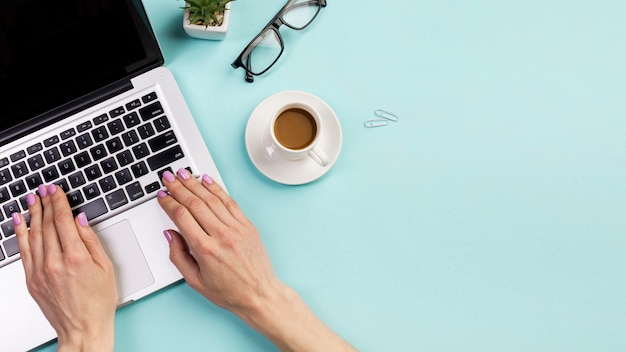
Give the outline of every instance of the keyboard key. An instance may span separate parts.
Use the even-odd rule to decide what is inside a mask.
[[[7,257],[10,257],[19,253],[19,249],[17,239],[17,237],[12,237],[3,243],[5,251],[6,251]]]
[[[50,164],[60,160],[61,156],[59,151],[57,147],[54,147],[47,150],[43,153],[46,160],[48,164]]]
[[[147,174],[148,174],[149,171],[144,161],[141,161],[131,166],[131,171],[132,171],[135,178],[138,178]]]
[[[19,180],[9,185],[9,189],[13,197],[17,197],[22,194],[24,194],[27,190],[26,186],[22,180]]]
[[[128,200],[125,194],[123,189],[119,189],[106,195],[105,198],[110,209],[113,210],[122,206],[128,203]]]
[[[125,168],[115,173],[115,178],[118,184],[119,185],[123,185],[133,180],[133,178],[129,169]]]
[[[41,177],[38,173],[34,173],[36,174],[32,174],[25,178],[26,183],[29,189],[33,189],[37,187],[41,184],[43,184],[43,181]]]
[[[104,145],[100,144],[90,149],[90,152],[94,160],[98,160],[103,158],[107,156],[108,154]]]
[[[103,199],[99,198],[89,203],[87,203],[73,210],[75,216],[79,214],[80,212],[84,212],[87,218],[87,220],[91,220],[108,212],[108,210]]]
[[[122,138],[126,146],[130,146],[138,142],[139,142],[139,138],[137,134],[134,130],[132,130],[127,132],[122,135]]]
[[[86,182],[85,178],[82,172],[80,171],[79,171],[67,177],[72,188],[77,188],[80,186],[84,185]]]
[[[176,143],[177,139],[173,131],[169,131],[165,133],[151,139],[148,142],[152,151],[155,152],[165,148]]]
[[[65,193],[69,192],[70,189],[68,184],[66,180],[65,179],[61,179],[56,181],[55,180],[54,184],[58,185],[61,189]]]
[[[84,151],[74,156],[74,159],[78,168],[81,168],[86,166],[90,164],[91,163],[91,159],[88,152]]]
[[[89,120],[78,125],[76,128],[79,133],[82,132],[83,132],[93,127],[92,123]]]
[[[118,169],[117,163],[113,157],[111,157],[104,160],[100,163],[102,170],[104,174],[107,174],[117,169]]]
[[[151,104],[139,109],[139,113],[142,118],[143,121],[146,121],[163,114],[165,112],[164,111],[160,102],[156,101],[157,102],[151,103]]]
[[[23,161],[22,161],[18,163],[11,166],[11,169],[15,178],[19,178],[27,174],[29,170],[28,169],[25,162]]]
[[[102,173],[98,165],[97,164],[89,166],[85,170],[85,174],[88,180],[92,181],[98,178],[102,175]]]
[[[130,151],[126,150],[125,150],[116,155],[117,160],[120,166],[121,167],[125,166],[133,162],[135,160],[134,159]]]
[[[6,158],[1,158],[0,161],[0,167],[4,167],[8,165],[9,163],[9,162],[8,158],[4,157]]]
[[[147,162],[149,166],[152,171],[162,168],[164,166],[184,157],[184,154],[181,147],[177,145],[148,158]]]
[[[140,183],[139,182],[135,182],[126,186],[126,191],[131,201],[137,200],[138,199],[144,196],[144,192],[143,191]]]
[[[13,179],[7,167],[4,169],[0,170],[0,186],[9,182]]]
[[[61,140],[64,140],[69,138],[77,134],[74,128],[70,128],[72,129],[69,129],[60,133]]]
[[[43,150],[43,147],[41,143],[37,143],[31,146],[26,149],[29,155],[31,155],[40,151]]]
[[[77,148],[73,140],[67,140],[59,145],[62,154],[66,157],[76,152]]]
[[[93,120],[94,125],[98,125],[103,123],[107,121],[108,120],[108,116],[107,114],[103,114],[93,118],[92,122]]]
[[[45,163],[42,156],[38,154],[27,159],[28,165],[29,165],[31,170],[34,171],[39,169],[45,166]]]
[[[162,132],[167,129],[169,129],[171,126],[166,116],[162,116],[154,120],[153,123],[157,131],[158,132]]]
[[[131,128],[139,124],[140,124],[141,121],[139,116],[136,112],[132,112],[129,114],[124,116],[123,119],[125,123],[127,128]]]
[[[7,187],[4,187],[0,188],[0,204],[5,202],[9,200],[10,198],[9,193]]]
[[[98,181],[98,183],[103,193],[106,193],[114,189],[116,186],[113,176],[108,176]]]
[[[45,140],[44,141],[44,145],[45,147],[49,147],[59,142],[59,137],[57,136],[54,136],[50,137]]]
[[[5,257],[1,248],[0,246],[0,261],[4,260],[5,258]]]
[[[83,203],[84,199],[80,190],[77,190],[67,193],[67,196],[70,207],[75,207]]]
[[[89,133],[85,133],[80,135],[76,138],[76,142],[78,146],[80,149],[84,149],[92,145],[93,145],[93,141]]]
[[[154,182],[146,186],[145,187],[146,193],[152,193],[158,191],[161,187],[159,182]]]
[[[85,196],[88,200],[92,199],[97,196],[100,195],[100,191],[97,185],[98,184],[93,183],[86,186],[82,189]]]
[[[125,106],[128,111],[132,110],[141,106],[141,103],[139,99],[136,99],[126,104]]]
[[[123,107],[121,106],[118,107],[110,111],[109,114],[112,118],[119,116],[125,113],[125,111]]]
[[[66,159],[58,163],[58,165],[59,169],[62,175],[66,175],[76,170],[76,168],[72,160],[73,159]]]
[[[142,139],[146,139],[154,135],[155,133],[154,129],[150,123],[147,123],[143,125],[138,127],[137,132],[138,130],[139,135]]]
[[[46,168],[41,171],[44,179],[47,182],[51,182],[58,178],[59,174],[55,166],[53,165],[47,168]]]
[[[105,143],[110,154],[113,154],[123,149],[123,145],[119,137],[115,137],[111,139],[106,141],[106,143]]]
[[[104,140],[109,137],[109,135],[105,127],[104,126],[98,127],[91,131],[95,142],[100,142]]]
[[[134,153],[136,159],[140,159],[149,155],[149,151],[147,146],[146,143],[142,143],[132,148],[133,153]]]
[[[10,155],[10,158],[12,162],[14,162],[21,159],[26,157],[26,153],[24,150],[20,150],[20,151],[14,153]]]
[[[3,205],[2,207],[7,218],[10,218],[13,213],[16,212],[20,212],[21,210],[18,205],[17,200],[16,202],[15,200]]]
[[[111,135],[114,135],[123,132],[124,130],[125,129],[121,119],[115,119],[107,124],[107,126]]]
[[[152,101],[157,99],[157,96],[155,92],[151,92],[151,93],[144,95],[142,98],[143,103],[148,103]]]

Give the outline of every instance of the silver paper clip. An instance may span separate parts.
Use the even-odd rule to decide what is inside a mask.
[[[399,116],[391,112],[381,109],[376,109],[374,113],[375,113],[375,115],[384,119],[394,122],[398,122],[399,120]]]
[[[370,128],[386,126],[388,125],[389,121],[385,119],[377,119],[373,120],[369,120],[364,122],[364,126],[368,128]]]

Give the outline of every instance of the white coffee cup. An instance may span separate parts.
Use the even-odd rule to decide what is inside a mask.
[[[279,157],[285,159],[294,161],[309,157],[322,167],[326,167],[330,161],[324,152],[320,150],[317,146],[322,128],[322,122],[318,111],[312,106],[302,102],[292,102],[281,106],[272,114],[269,125],[269,136],[270,144],[266,148],[266,152],[270,158]]]

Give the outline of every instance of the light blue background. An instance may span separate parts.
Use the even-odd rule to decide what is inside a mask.
[[[274,68],[251,85],[243,81],[243,70],[229,67],[241,50],[283,5],[283,0],[239,0],[233,3],[230,29],[224,41],[193,40],[182,31],[181,0],[144,0],[170,69],[175,75],[230,192],[261,232],[279,278],[295,288],[327,324],[362,351],[622,351],[626,349],[626,44],[626,1],[455,0],[331,1],[309,28],[300,32],[282,29],[287,49]],[[304,89],[322,98],[336,111],[343,128],[343,149],[335,166],[321,180],[302,186],[283,186],[262,176],[248,159],[243,138],[247,118],[258,103],[275,92]],[[214,306],[182,282],[118,312],[116,323],[116,351],[272,351],[274,346],[231,314]],[[383,128],[367,129],[362,126],[378,107],[398,113],[401,121]]]

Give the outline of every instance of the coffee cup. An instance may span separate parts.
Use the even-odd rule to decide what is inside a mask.
[[[276,110],[271,117],[269,127],[270,144],[266,149],[267,153],[270,158],[277,156],[292,161],[299,160],[309,157],[322,167],[327,167],[329,160],[325,153],[319,149],[317,145],[322,128],[322,121],[318,112],[313,106],[300,102],[292,102],[281,106]]]

